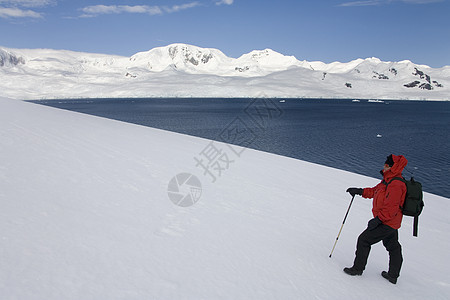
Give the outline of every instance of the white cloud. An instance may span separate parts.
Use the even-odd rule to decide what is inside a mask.
[[[406,3],[419,4],[426,4],[433,3],[442,2],[445,0],[399,0]]]
[[[367,6],[380,5],[381,3],[381,1],[377,1],[376,0],[372,1],[356,1],[343,3],[338,6],[340,6],[344,7],[357,6]]]
[[[96,5],[94,6],[89,6],[82,9],[83,13],[82,17],[93,17],[98,15],[107,14],[135,13],[149,14],[150,15],[162,14],[161,9],[157,6],[148,6],[144,5],[140,6],[115,5],[108,5],[110,6],[102,5]]]
[[[164,10],[169,13],[177,12],[183,10],[196,7],[196,6],[200,6],[200,3],[198,2],[192,2],[190,3],[189,3],[181,5],[175,5],[171,7],[163,7]]]
[[[166,13],[172,13],[191,8],[201,5],[198,1],[185,4],[181,5],[175,5],[170,7],[164,6],[154,6],[140,5],[136,6],[120,5],[99,5],[89,6],[81,9],[84,14],[80,17],[95,17],[100,15],[109,14],[135,13],[141,14],[156,15]]]
[[[217,2],[216,1],[216,5],[224,5],[222,4],[228,5],[232,5],[234,1],[235,0],[222,0]]]
[[[390,4],[394,2],[402,2],[408,4],[428,4],[433,3],[442,2],[445,0],[368,0],[364,1],[357,1],[347,2],[337,5],[342,7],[363,6],[368,6],[381,5]]]
[[[8,6],[19,7],[42,7],[55,4],[57,0],[0,0],[0,4]]]
[[[0,18],[6,19],[9,18],[43,18],[43,14],[29,9],[30,8],[34,8],[43,7],[56,4],[56,0],[0,0]]]
[[[31,10],[24,10],[17,8],[10,8],[0,7],[0,18],[42,18],[42,14],[39,13]]]

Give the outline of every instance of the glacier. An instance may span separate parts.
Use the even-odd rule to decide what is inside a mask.
[[[135,54],[130,57],[47,49],[12,49],[0,46],[0,88],[4,97],[26,100],[69,98],[210,97],[242,98],[247,97],[290,98],[336,98],[361,99],[449,100],[450,66],[439,68],[431,68],[425,65],[419,65],[407,60],[398,62],[384,62],[377,58],[356,59],[346,63],[336,62],[330,63],[301,61],[293,56],[287,56],[269,49],[252,51],[237,58],[228,57],[221,50],[184,44],[171,44]]]

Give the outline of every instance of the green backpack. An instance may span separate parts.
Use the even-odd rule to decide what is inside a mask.
[[[423,197],[422,186],[420,182],[415,181],[413,177],[409,180],[407,180],[401,177],[395,177],[387,184],[390,184],[394,180],[399,180],[405,183],[407,191],[404,203],[402,207],[401,207],[403,215],[415,217],[414,218],[413,236],[417,237],[418,231],[418,217],[421,213],[423,209],[424,205]]]

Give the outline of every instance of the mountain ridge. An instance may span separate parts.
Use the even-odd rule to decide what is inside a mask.
[[[450,66],[435,69],[428,66],[415,64],[408,60],[397,62],[385,62],[375,57],[363,59],[359,58],[346,63],[338,62],[326,63],[318,61],[309,62],[305,60],[301,61],[293,56],[286,56],[270,49],[254,50],[237,58],[228,57],[220,50],[213,48],[203,48],[191,45],[178,43],[139,52],[129,57],[114,55],[87,53],[64,50],[40,49],[13,49],[0,47],[0,75],[3,80],[0,86],[7,97],[30,99],[84,97],[215,97],[287,97],[298,98],[307,97],[413,99],[420,100],[449,100],[448,93]],[[221,77],[231,85],[225,87],[216,85],[215,75]],[[27,88],[26,92],[20,89],[19,76]],[[284,72],[293,76],[288,78],[279,74]],[[260,79],[258,86],[254,85],[256,77]],[[61,89],[54,89],[57,82]],[[272,90],[267,86],[278,86]],[[283,80],[275,79],[283,76]]]

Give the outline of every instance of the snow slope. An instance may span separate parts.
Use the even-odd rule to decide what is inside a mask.
[[[378,180],[327,167],[248,149],[241,153],[215,183],[196,166],[194,159],[211,142],[203,139],[2,98],[0,104],[0,299],[210,299],[450,299],[450,281],[448,256],[450,245],[449,199],[425,193],[426,207],[420,220],[419,238],[412,238],[412,218],[405,219],[399,232],[404,251],[404,266],[398,284],[394,286],[379,276],[387,267],[387,254],[380,243],[373,248],[367,269],[363,276],[356,278],[344,274],[341,269],[352,264],[356,239],[370,217],[371,201],[356,197],[332,258],[328,258],[351,197],[344,192],[348,186],[373,186]],[[202,196],[195,205],[185,208],[174,205],[169,199],[167,192],[168,182],[180,172],[192,173],[202,181]],[[216,143],[217,148],[228,149],[226,145]]]
[[[266,97],[361,98],[450,100],[450,66],[434,69],[424,65],[417,65],[409,61],[393,62],[384,62],[376,58],[359,59],[346,63],[335,62],[331,63],[299,61],[294,56],[286,56],[269,49],[253,51],[238,58],[230,58],[218,49],[204,48],[183,44],[172,44],[165,47],[156,48],[127,57],[84,53],[60,50],[36,49],[10,49],[0,47],[0,95],[17,99],[123,97]]]

